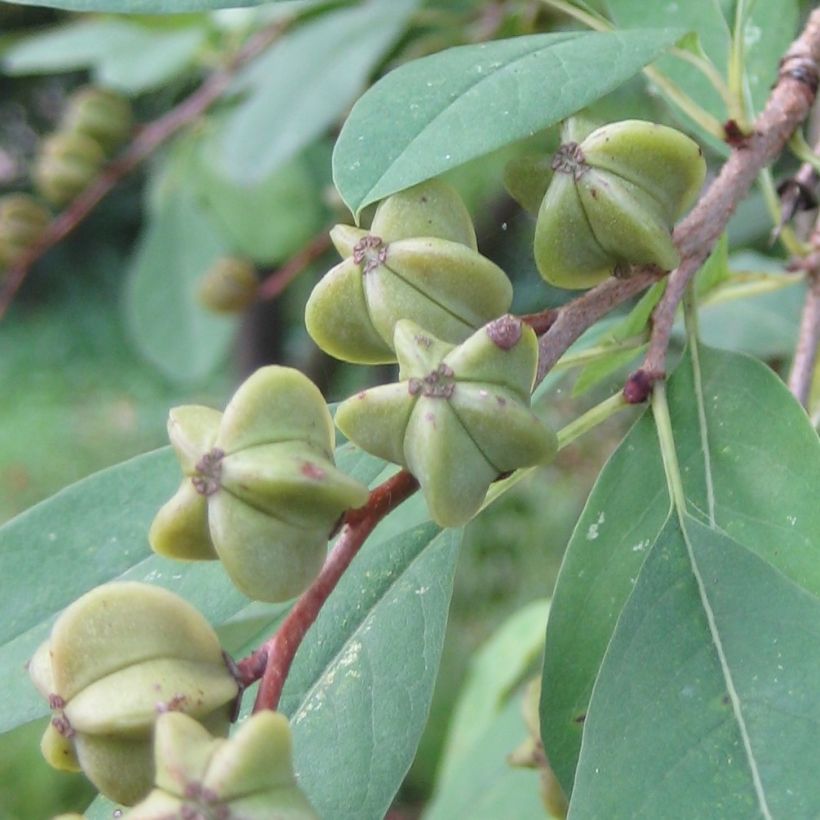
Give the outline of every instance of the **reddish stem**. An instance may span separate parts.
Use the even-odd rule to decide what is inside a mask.
[[[238,678],[246,687],[262,677],[254,707],[254,711],[277,708],[284,683],[299,646],[343,574],[373,529],[385,516],[413,494],[418,487],[417,481],[407,472],[402,470],[373,490],[366,505],[346,514],[341,532],[319,575],[298,600],[276,633],[251,655],[237,664]]]
[[[324,229],[310,240],[308,244],[304,247],[283,265],[274,271],[260,283],[257,293],[257,299],[261,301],[272,300],[281,294],[292,281],[331,247],[331,240],[327,229]]]
[[[193,93],[164,115],[140,129],[135,137],[118,157],[106,165],[102,171],[48,226],[38,242],[31,247],[7,270],[0,296],[0,319],[2,319],[33,265],[42,255],[72,232],[113,188],[164,143],[184,127],[202,115],[229,87],[237,70],[268,48],[290,24],[292,20],[280,20],[262,30],[248,41],[242,49],[220,70],[210,75]]]

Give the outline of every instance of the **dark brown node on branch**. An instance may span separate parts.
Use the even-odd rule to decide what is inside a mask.
[[[199,494],[207,497],[214,494],[220,489],[221,469],[221,463],[226,453],[221,449],[215,448],[202,456],[195,466],[196,473],[191,480],[195,489]]]
[[[747,147],[748,140],[751,134],[743,131],[735,119],[729,119],[723,124],[724,134],[724,141],[733,148],[742,149]]]
[[[551,168],[558,173],[571,174],[575,180],[580,179],[587,171],[589,167],[586,163],[585,155],[579,144],[574,142],[570,142],[560,146],[553,158],[551,162]]]
[[[367,235],[357,242],[353,250],[353,259],[355,263],[362,266],[362,271],[365,275],[383,264],[386,260],[388,247],[381,238],[373,235]]]
[[[781,182],[777,187],[777,192],[780,198],[781,206],[780,227],[790,221],[797,212],[811,210],[817,207],[818,202],[814,189],[817,183],[817,175],[813,174],[813,185],[808,185],[795,177],[791,177]]]
[[[623,390],[623,395],[628,404],[639,404],[645,402],[651,394],[654,383],[664,377],[665,374],[651,373],[641,368],[630,375],[625,384]]]
[[[799,54],[797,55],[788,55],[781,60],[778,81],[788,77],[807,86],[813,96],[817,93],[820,82],[820,77],[817,66],[813,61]]]
[[[486,327],[487,334],[492,342],[498,347],[503,350],[508,350],[515,346],[521,338],[522,330],[522,325],[521,320],[509,314],[503,316],[489,323]]]

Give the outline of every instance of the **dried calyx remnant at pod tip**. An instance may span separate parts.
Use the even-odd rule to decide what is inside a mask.
[[[627,120],[592,129],[581,117],[568,121],[562,135],[564,141],[546,169],[542,158],[520,161],[509,169],[505,180],[512,195],[530,209],[536,199],[534,179],[539,178],[545,190],[538,212],[533,249],[539,272],[550,283],[563,288],[589,288],[612,275],[627,276],[631,265],[655,265],[664,270],[674,269],[681,260],[672,239],[672,227],[695,200],[705,179],[706,167],[700,147],[683,133],[665,126],[637,120]],[[528,161],[533,173],[527,176]]]
[[[457,192],[441,181],[431,180],[389,197],[379,204],[369,231],[339,224],[331,232],[332,241],[344,259],[317,284],[306,305],[306,326],[314,341],[327,353],[342,360],[369,364],[394,362],[393,335],[396,322],[405,318],[414,321],[441,339],[454,344],[463,341],[479,327],[508,310],[512,299],[512,286],[503,270],[477,252],[474,228],[469,215]]]
[[[335,468],[333,457],[335,434],[332,418],[318,388],[296,369],[270,365],[257,371],[240,386],[223,413],[203,406],[185,406],[172,409],[167,429],[185,477],[176,495],[158,512],[148,536],[154,551],[183,560],[220,560],[234,584],[252,599],[273,602],[289,599],[302,592],[318,573],[325,558],[329,535],[343,511],[364,505],[369,495],[366,487]]]
[[[154,790],[125,816],[127,820],[170,820],[174,818],[218,818],[222,820],[318,820],[318,815],[298,785],[293,769],[291,732],[286,718],[279,713],[265,710],[252,715],[229,740],[213,737],[197,722],[184,714],[168,713],[158,717],[155,735],[156,776]]]
[[[154,772],[152,733],[157,714],[167,711],[184,712],[196,718],[213,733],[226,736],[239,687],[228,668],[216,633],[197,609],[172,593],[157,587],[131,582],[102,585],[78,599],[58,617],[47,640],[29,662],[29,673],[38,691],[47,699],[53,716],[40,745],[46,760],[57,769],[82,770],[101,793],[117,802],[132,806],[150,791]]]
[[[460,526],[478,512],[491,483],[511,470],[548,462],[556,455],[557,438],[530,409],[530,395],[536,371],[538,351],[534,331],[512,316],[504,316],[480,328],[458,347],[442,341],[412,321],[402,320],[396,326],[394,343],[400,366],[399,383],[380,386],[362,392],[340,404],[335,421],[342,432],[366,451],[407,468],[418,479],[432,517],[441,526]]]

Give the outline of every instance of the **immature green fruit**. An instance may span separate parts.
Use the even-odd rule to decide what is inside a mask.
[[[92,590],[68,607],[55,622],[50,636],[29,663],[29,673],[37,689],[48,700],[53,716],[40,744],[47,761],[57,769],[82,770],[100,792],[116,802],[132,805],[147,794],[153,780],[152,730],[157,715],[170,710],[193,715],[218,734],[226,734],[238,686],[227,667],[217,636],[202,615],[183,599],[163,589],[139,583],[111,583]]]
[[[433,519],[442,526],[460,526],[478,511],[492,481],[515,469],[547,462],[556,454],[556,436],[530,411],[530,395],[537,367],[537,342],[533,330],[511,316],[504,316],[479,329],[459,347],[441,341],[413,322],[403,320],[396,325],[395,344],[400,366],[399,383],[372,388],[347,400],[338,407],[335,421],[342,432],[366,451],[406,467],[418,480]]]
[[[185,477],[176,495],[157,514],[148,536],[154,551],[170,557],[189,560],[220,559],[235,585],[252,599],[281,602],[298,594],[315,578],[325,558],[328,537],[343,511],[363,505],[369,495],[366,487],[337,470],[333,463],[334,433],[333,421],[319,390],[300,371],[272,365],[257,371],[239,388],[223,413],[205,407],[187,406],[172,409],[167,429]]]
[[[195,818],[218,818],[222,820],[318,820],[317,814],[298,785],[293,768],[291,732],[287,719],[279,713],[262,710],[250,717],[229,740],[213,738],[200,724],[185,715],[169,713],[160,717],[156,726],[155,753],[157,762],[156,787],[145,800],[126,814],[127,820],[191,820]]]
[[[81,133],[88,136],[102,146],[109,154],[121,144],[129,134],[132,123],[132,112],[130,104],[126,98],[110,90],[93,86],[87,86],[76,90],[70,95],[62,120],[61,131]]]
[[[29,248],[39,240],[50,220],[50,213],[33,198],[23,193],[15,193],[0,197],[0,271],[14,262]]]
[[[203,306],[215,312],[228,314],[241,312],[255,301],[259,282],[256,273],[256,268],[250,260],[236,257],[224,257],[217,260],[204,274],[198,285],[198,299]]]
[[[477,328],[506,311],[512,300],[512,286],[503,271],[476,251],[475,233],[468,214],[457,193],[439,181],[430,181],[385,199],[378,208],[369,232],[340,224],[331,231],[331,238],[344,259],[319,282],[308,300],[305,319],[308,331],[319,347],[338,359],[362,363],[385,363],[397,360],[393,345],[394,328],[399,319],[411,319],[452,344],[463,341]]]
[[[679,264],[679,255],[672,239],[672,226],[694,201],[705,177],[705,165],[701,150],[694,141],[672,128],[636,120],[630,120],[599,127],[579,142],[568,142],[561,146],[551,163],[554,174],[539,211],[534,242],[535,259],[541,275],[552,284],[566,288],[588,288],[612,275],[627,275],[631,265],[655,265],[667,271]]]
[[[89,184],[105,161],[105,154],[100,144],[87,135],[75,132],[57,132],[42,141],[33,171],[34,181],[38,190],[48,201],[57,206],[63,205],[75,196]]]

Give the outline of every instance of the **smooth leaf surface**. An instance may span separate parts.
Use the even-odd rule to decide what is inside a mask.
[[[178,381],[194,381],[207,375],[225,356],[236,325],[235,317],[215,315],[200,304],[197,297],[198,282],[215,261],[230,250],[190,190],[179,188],[170,192],[149,216],[149,222],[141,238],[131,265],[126,296],[126,307],[129,330],[138,350],[164,374]]]
[[[389,73],[364,94],[351,111],[337,142],[333,159],[334,181],[347,205],[355,214],[368,204],[550,126],[611,91],[669,48],[682,34],[681,30],[647,29],[621,32],[540,34],[454,48],[406,64]]]
[[[424,813],[425,820],[452,820],[456,818],[469,818],[473,820],[498,820],[503,817],[518,820],[543,820],[548,817],[539,793],[539,775],[536,771],[511,767],[506,758],[528,736],[522,713],[522,696],[518,694],[504,702],[499,710],[489,713],[476,742],[468,749],[440,791],[436,794]]]
[[[322,817],[356,820],[380,820],[385,814],[410,765],[427,718],[442,647],[461,532],[457,530],[440,531],[435,525],[426,522],[385,541],[367,542],[327,602],[300,649],[285,686],[280,708],[291,717],[294,734],[295,763],[301,784]]]
[[[171,588],[199,608],[213,624],[223,622],[249,603],[231,585],[218,563],[184,564],[160,558],[150,551],[146,534],[157,509],[173,494],[180,480],[179,468],[168,446],[96,474],[69,487],[4,525],[0,530],[0,571],[4,580],[0,616],[0,732],[47,714],[48,706],[32,687],[24,667],[38,645],[46,638],[54,618],[67,605],[93,587],[114,580],[138,580]]]
[[[718,0],[689,0],[673,3],[648,3],[643,0],[607,0],[611,19],[621,29],[652,26],[676,26],[684,31],[697,33],[702,50],[721,74],[725,76],[731,42],[730,31]],[[668,56],[658,61],[657,68],[668,77],[698,104],[723,122],[726,117],[726,110],[723,100],[705,75],[688,63],[676,57]]]
[[[78,12],[105,12],[135,14],[178,14],[184,12],[205,11],[224,8],[254,7],[267,2],[281,3],[290,6],[289,0],[19,0],[21,5],[44,6]]]
[[[364,85],[371,71],[400,33],[408,17],[418,4],[418,0],[371,0],[365,3],[327,13],[293,31],[240,73],[232,90],[247,95],[227,118],[219,133],[214,138],[220,171],[237,182],[247,184],[264,178],[314,140],[348,108]]]
[[[690,513],[705,522],[712,520],[728,535],[762,556],[781,572],[813,594],[820,593],[820,561],[815,551],[820,524],[820,507],[809,488],[820,486],[820,443],[805,414],[775,375],[764,365],[747,357],[700,347],[701,379],[694,379],[691,355],[687,355],[669,382],[669,400],[676,445]],[[542,736],[553,767],[567,793],[571,790],[590,693],[617,620],[645,560],[669,516],[670,502],[651,414],[644,414],[603,469],[572,537],[560,571],[547,632],[541,708]]]
[[[749,15],[743,27],[743,34],[745,49],[744,68],[749,85],[754,113],[758,113],[762,110],[776,80],[779,62],[796,35],[800,12],[798,0],[778,0],[778,2],[752,2],[746,4],[749,9]]]
[[[816,776],[817,725],[820,720],[820,699],[816,685],[820,672],[820,598],[791,581],[753,551],[689,516],[671,518],[641,571],[636,587],[621,615],[595,685],[586,724],[569,818],[719,817],[723,818],[816,817],[820,811],[820,783]]]
[[[108,19],[94,19],[75,22],[24,39],[6,52],[2,62],[3,70],[11,75],[22,74],[63,72],[87,68],[92,70],[95,82],[128,94],[134,94],[157,88],[186,69],[192,62],[207,37],[207,28],[200,22],[182,28],[165,31],[123,21]]]
[[[438,769],[437,788],[446,790],[449,778],[477,744],[506,701],[539,656],[543,647],[543,636],[549,610],[549,602],[545,600],[533,601],[509,617],[478,650],[471,659],[466,679],[453,712]]]
[[[220,171],[212,143],[206,142],[196,160],[196,184],[214,220],[228,237],[235,252],[246,255],[261,264],[279,264],[303,247],[320,228],[324,218],[320,189],[305,156],[298,156],[252,184],[239,184]]]

